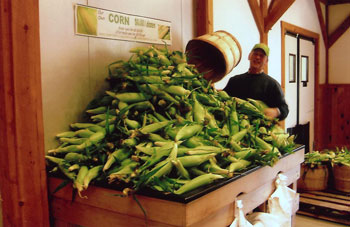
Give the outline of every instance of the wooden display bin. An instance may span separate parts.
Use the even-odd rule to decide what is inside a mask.
[[[52,193],[63,180],[56,178],[49,178],[50,205],[50,209],[52,220],[54,226],[74,226],[76,225],[90,227],[99,226],[107,227],[130,226],[134,227],[141,226],[155,226],[159,227],[172,226],[186,226],[217,227],[230,225],[234,219],[234,207],[236,199],[242,200],[246,214],[266,201],[275,189],[275,181],[277,174],[282,173],[288,177],[288,185],[293,184],[293,188],[296,190],[296,182],[300,175],[300,165],[304,160],[304,147],[298,147],[293,154],[286,155],[282,158],[272,167],[268,166],[255,168],[247,172],[236,178],[227,180],[210,187],[193,197],[179,198],[158,198],[137,193],[136,197],[144,209],[147,215],[147,222],[143,212],[132,196],[126,197],[115,196],[122,193],[120,191],[94,186],[90,186],[84,194],[88,196],[88,200],[77,197],[72,202],[72,189],[71,184],[53,194]],[[297,210],[299,201],[297,197],[294,206],[294,214]]]

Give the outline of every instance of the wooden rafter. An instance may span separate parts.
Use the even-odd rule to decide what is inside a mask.
[[[264,32],[264,19],[261,10],[257,1],[258,0],[248,0],[249,5],[251,10],[256,24],[260,34],[261,36]]]
[[[213,0],[197,0],[195,1],[196,13],[196,36],[200,36],[208,33],[212,33],[213,31]]]
[[[264,32],[268,32],[272,27],[286,11],[294,2],[296,0],[275,0],[270,12],[268,14],[264,19]]]
[[[277,21],[293,3],[296,0],[273,0],[271,1],[269,7],[268,5],[268,1],[266,0],[260,0],[260,5],[259,5],[257,0],[248,0],[249,5],[259,32],[260,36],[260,42],[268,44],[268,32]],[[266,71],[264,72],[268,72],[267,64],[264,69]]]
[[[273,8],[274,8],[276,1],[277,0],[271,0],[271,1],[268,8],[268,13],[270,13],[272,9]]]
[[[267,18],[266,17],[268,14],[268,4],[267,0],[260,0],[260,7],[263,18]],[[268,44],[268,33],[266,32],[262,32],[264,33],[260,34],[260,41],[261,43],[265,43]],[[267,72],[267,66],[266,64],[265,72]],[[264,28],[265,26],[265,21],[264,23]]]
[[[267,0],[260,0],[260,7],[261,13],[264,19],[265,17],[266,19],[266,17],[268,13],[268,9],[267,11],[268,5],[268,4]],[[268,46],[268,33],[266,32],[262,32],[264,33],[260,33],[260,42],[263,43],[267,44]],[[265,72],[268,73],[268,64],[265,64],[264,69]],[[264,25],[265,27],[265,24]]]
[[[260,7],[257,0],[248,0],[249,5],[255,21],[260,34],[260,40],[266,40],[267,42],[267,33],[286,11],[294,2],[296,0],[272,0],[268,8],[267,3],[268,5],[267,0],[260,0]]]
[[[326,23],[323,16],[321,8],[321,0],[314,0],[315,5],[318,17],[318,19],[320,24],[322,35],[323,38],[326,45],[327,47],[328,42],[328,38],[326,26]]]
[[[268,10],[267,12],[268,4],[267,0],[260,0],[260,9],[262,13],[263,18],[264,18],[267,16]]]
[[[350,3],[350,0],[328,0],[327,3],[327,5],[331,5],[342,4]]]
[[[350,26],[350,16],[348,16],[338,27],[329,37],[328,42],[328,46],[331,47],[341,36],[341,35],[345,33],[346,31]]]
[[[320,2],[324,3],[326,5],[332,5],[343,4],[350,3],[350,0],[320,0]]]

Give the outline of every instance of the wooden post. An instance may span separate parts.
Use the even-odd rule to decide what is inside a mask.
[[[213,31],[213,0],[197,0],[195,1],[196,13],[196,36],[200,36],[208,33],[212,33]]]
[[[260,8],[263,20],[262,18],[262,22],[264,28],[265,26],[265,22],[264,18],[268,15],[267,8],[268,5],[267,0],[261,0],[260,3]],[[268,45],[268,31],[265,31],[265,29],[262,29],[262,31],[260,31],[260,43],[266,43],[264,44]],[[266,64],[264,68],[264,71],[267,75],[268,73],[268,64]]]
[[[42,107],[41,82],[40,57],[39,18],[39,0],[22,1],[18,0],[5,0],[0,3],[0,102],[0,183],[1,187],[3,226],[49,226],[49,219],[44,149],[44,141]]]

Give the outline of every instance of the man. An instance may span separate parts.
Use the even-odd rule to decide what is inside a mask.
[[[271,118],[278,118],[280,121],[286,118],[289,112],[288,106],[285,100],[283,92],[279,83],[274,79],[268,75],[264,73],[264,66],[268,63],[269,50],[268,46],[262,43],[259,43],[254,46],[249,55],[248,59],[250,62],[250,66],[248,72],[232,77],[224,89],[230,96],[245,99],[250,98],[263,101],[265,103],[270,107],[265,110],[265,115]]]

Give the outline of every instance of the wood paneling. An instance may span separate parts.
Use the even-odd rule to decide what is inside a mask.
[[[315,110],[316,115],[318,122],[315,133],[315,150],[321,150],[326,148],[333,149],[337,147],[350,146],[350,84],[325,84],[320,86],[319,87],[319,92],[317,100],[320,104]]]
[[[317,123],[315,122],[315,135],[315,149],[317,150],[321,150],[327,147],[330,142],[331,136],[331,130],[330,132],[331,126],[330,116],[331,104],[331,94],[330,89],[328,85],[323,84],[319,86],[318,93],[315,98],[316,103],[319,105],[315,106],[315,119],[317,119]]]
[[[49,221],[44,150],[44,140],[42,110],[40,55],[39,22],[39,0],[33,0],[23,1],[15,0],[0,1],[0,118],[0,182],[2,198],[3,226],[49,226]]]
[[[330,116],[329,114],[330,119],[328,119],[331,123],[331,129],[330,127],[331,134],[331,138],[329,147],[333,147],[350,146],[350,84],[333,84],[329,86],[331,93]]]

